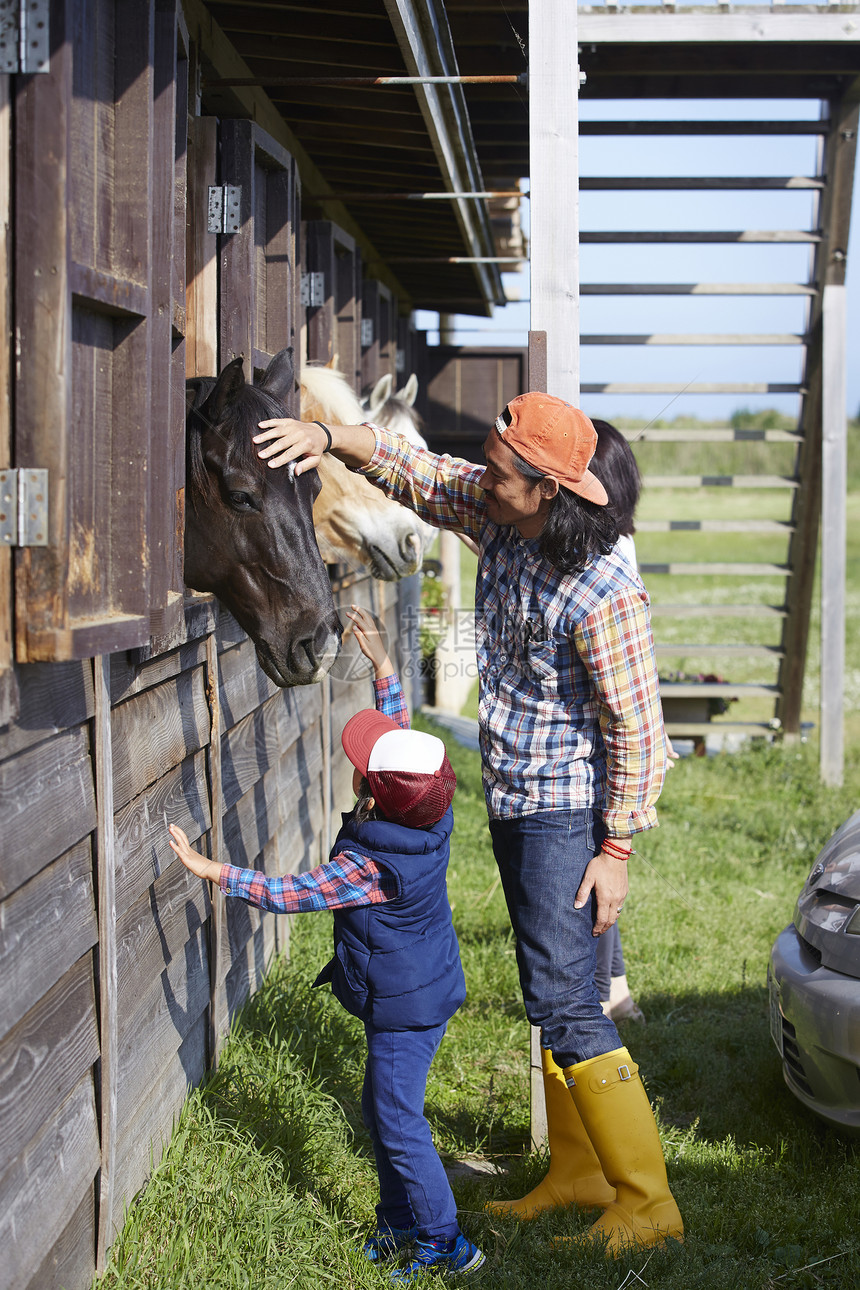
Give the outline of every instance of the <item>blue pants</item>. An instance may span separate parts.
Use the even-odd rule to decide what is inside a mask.
[[[608,1001],[610,997],[611,980],[626,974],[620,935],[617,922],[596,940],[596,963],[595,980],[601,1001]]]
[[[615,1024],[602,1013],[598,989],[595,984],[596,940],[592,934],[595,915],[594,901],[574,910],[574,900],[588,864],[602,843],[603,825],[590,809],[546,811],[512,819],[490,819],[490,833],[516,942],[516,953],[525,1008],[530,1023],[541,1028],[543,1047],[550,1049],[557,1064],[563,1067],[607,1053],[622,1046]]]
[[[362,1116],[373,1146],[379,1181],[380,1198],[376,1213],[381,1227],[409,1228],[417,1224],[420,1239],[451,1239],[459,1233],[455,1201],[423,1111],[428,1071],[446,1029],[446,1024],[428,1029],[400,1031],[376,1030],[369,1022],[365,1024],[368,1053],[362,1097]]]

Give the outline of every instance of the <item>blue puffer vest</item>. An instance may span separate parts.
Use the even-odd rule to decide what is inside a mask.
[[[441,1025],[454,1014],[466,998],[465,983],[447,895],[446,879],[453,814],[451,809],[430,829],[407,828],[384,820],[369,820],[356,827],[351,815],[346,816],[331,855],[346,849],[371,857],[397,879],[398,895],[386,903],[334,911],[334,956],[320,974],[314,985],[330,982],[333,993],[349,1012],[383,1030],[401,1030]]]

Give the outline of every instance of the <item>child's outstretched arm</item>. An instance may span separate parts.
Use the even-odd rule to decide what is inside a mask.
[[[229,864],[222,865],[208,860],[190,847],[186,834],[180,827],[170,824],[170,845],[185,866],[196,876],[218,883],[226,896],[237,896],[264,910],[283,913],[296,913],[381,903],[396,896],[399,889],[397,880],[369,857],[346,850],[311,871],[301,874],[269,877],[261,871],[239,869]]]
[[[209,880],[216,884],[220,883],[222,869],[222,865],[208,859],[192,849],[186,834],[178,825],[170,824],[170,845],[185,867],[198,877]]]
[[[347,611],[347,616],[351,622],[356,640],[361,651],[373,666],[375,680],[381,680],[395,674],[395,670],[383,642],[373,616],[367,609],[352,604]]]

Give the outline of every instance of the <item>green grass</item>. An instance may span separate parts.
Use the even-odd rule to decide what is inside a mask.
[[[798,889],[822,843],[857,804],[852,788],[825,790],[819,784],[813,746],[785,749],[758,744],[735,756],[684,760],[671,774],[661,802],[661,827],[640,843],[622,926],[632,987],[649,1020],[621,1032],[639,1063],[660,1123],[672,1185],[685,1217],[687,1242],[666,1251],[609,1264],[594,1255],[551,1246],[552,1236],[581,1230],[586,1217],[557,1213],[526,1224],[489,1218],[481,1208],[489,1197],[519,1194],[541,1175],[544,1161],[528,1153],[527,1028],[519,995],[511,934],[490,851],[477,756],[454,745],[450,750],[459,779],[450,890],[469,989],[431,1071],[426,1106],[441,1153],[450,1160],[492,1159],[503,1175],[462,1177],[454,1181],[463,1227],[489,1254],[481,1284],[583,1290],[621,1286],[628,1271],[641,1271],[651,1289],[850,1287],[860,1283],[855,1210],[860,1181],[859,1145],[841,1138],[806,1112],[786,1090],[768,1032],[765,979],[770,944],[790,917]],[[162,1162],[130,1211],[101,1288],[381,1287],[386,1277],[360,1261],[354,1242],[373,1223],[375,1176],[359,1114],[363,1045],[362,1029],[324,992],[308,985],[330,952],[330,918],[321,914],[295,920],[291,962],[279,961],[234,1028],[216,1076],[190,1097]],[[845,783],[856,785],[860,747],[851,745]],[[800,1268],[837,1255],[809,1272]]]

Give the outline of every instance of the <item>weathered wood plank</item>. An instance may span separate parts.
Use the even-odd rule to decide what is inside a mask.
[[[211,823],[209,856],[217,865],[225,860],[223,829],[224,800],[222,743],[223,719],[220,695],[217,643],[213,635],[207,638],[206,687],[210,721],[210,736],[208,753]],[[217,1064],[225,1021],[217,987],[222,975],[227,946],[225,897],[218,884],[212,884],[210,892],[211,912],[208,929],[209,935],[209,1002],[208,1049],[210,1065],[214,1068]]]
[[[121,1123],[117,1145],[116,1179],[112,1225],[117,1232],[123,1224],[124,1209],[150,1176],[151,1162],[157,1166],[188,1092],[202,1081],[206,1069],[207,1015],[204,1011],[174,1054],[169,1056],[158,1073],[156,1081],[147,1089],[129,1119]]]
[[[89,720],[93,714],[92,669],[88,662],[64,663],[38,663],[16,667],[15,672],[19,694],[19,710],[14,724],[0,734],[0,762],[55,734]]]
[[[11,198],[11,136],[10,78],[2,77],[0,85],[0,324],[4,338],[12,335],[12,300],[10,288],[12,281]],[[18,696],[13,667],[14,658],[12,605],[13,601],[12,568],[13,554],[9,548],[0,551],[0,726],[8,724],[18,713]],[[0,471],[11,466],[11,396],[12,384],[11,347],[5,343],[0,348]]]
[[[213,117],[196,117],[189,124],[188,153],[188,215],[186,253],[187,273],[187,323],[186,376],[215,375],[217,371],[218,330],[218,277],[217,234],[207,232],[208,187],[216,182],[218,120]]]
[[[118,1014],[116,922],[116,870],[112,757],[112,729],[109,687],[110,683],[110,657],[103,655],[93,660],[95,704],[94,729],[97,815],[96,848],[98,879],[98,953],[100,1064],[100,1125],[101,1165],[99,1179],[99,1217],[97,1234],[96,1267],[103,1271],[108,1241],[105,1218],[112,1211],[116,1120],[117,1020]]]
[[[88,734],[85,727],[69,730],[0,764],[0,838],[2,842],[2,865],[0,869],[0,898],[6,897],[95,827],[95,802]]]
[[[116,808],[120,809],[149,785],[155,783],[169,768],[177,766],[188,754],[206,746],[209,734],[209,718],[204,691],[203,671],[199,668],[181,675],[130,699],[113,710],[114,740],[114,787]]]
[[[262,983],[269,965],[262,928],[260,928],[249,940],[235,959],[220,990],[226,997],[227,1014],[230,1022],[250,995],[258,989]]]
[[[125,1017],[135,1010],[142,991],[161,976],[174,959],[182,955],[190,941],[210,915],[209,885],[191,875],[170,851],[174,861],[162,876],[117,920],[117,998],[119,1015]]]
[[[168,844],[167,823],[175,823],[182,827],[193,843],[211,827],[205,750],[189,757],[117,812],[115,819],[117,855],[117,910],[120,917],[139,896],[173,865],[175,856]]]
[[[94,1254],[96,1239],[93,1188],[87,1188],[84,1193],[81,1203],[28,1284],[25,1290],[70,1290],[74,1287],[85,1287],[91,1283],[95,1271]]]
[[[280,708],[283,701],[278,695],[260,708],[253,711],[223,737],[221,745],[224,809],[229,811],[244,794],[277,764],[282,746],[280,734]]]
[[[0,1284],[6,1290],[27,1285],[44,1258],[45,1252],[53,1247],[80,1206],[84,1194],[91,1191],[95,1174],[99,1166],[99,1147],[92,1077],[88,1071],[53,1118],[44,1126],[0,1178],[0,1240],[4,1253]]]
[[[29,288],[15,293],[15,324],[20,343],[33,360],[21,366],[16,378],[16,460],[19,465],[53,464],[65,479],[70,449],[68,426],[70,406],[71,336],[68,271],[70,192],[71,184],[68,134],[74,98],[71,35],[64,6],[52,13],[51,34],[52,52],[50,74],[21,79],[15,105],[15,277]],[[22,551],[16,555],[15,595],[16,655],[19,661],[32,661],[30,632],[51,630],[66,623],[69,541],[65,488],[50,489],[50,546]]]
[[[69,970],[97,942],[98,934],[93,890],[91,843],[88,837],[16,890],[4,903],[0,912],[0,978],[4,983],[0,994],[0,1036],[5,1035]]]
[[[86,953],[0,1042],[0,1176],[7,1169],[46,1122],[53,1118],[58,1108],[99,1058],[99,1037],[96,1018],[92,955]]]
[[[120,1018],[118,1046],[117,1123],[125,1123],[135,1112],[147,1090],[157,1079],[158,1073],[179,1047],[207,1007],[209,1000],[209,959],[206,928],[200,929],[188,939],[183,953],[170,962],[155,982],[142,988],[135,1008]]]
[[[277,834],[281,821],[279,806],[280,783],[277,766],[273,766],[234,806],[225,812],[223,824],[224,834],[224,861],[240,868],[258,867],[257,860],[264,848]]]
[[[140,651],[128,651],[111,656],[111,702],[117,704],[162,682],[201,665],[205,658],[205,640],[197,639],[188,642],[180,647],[145,659],[131,658],[132,654],[137,656]]]
[[[252,642],[247,639],[241,644],[219,654],[219,690],[225,730],[231,728],[243,718],[281,691],[260,669],[256,660],[256,652]]]

